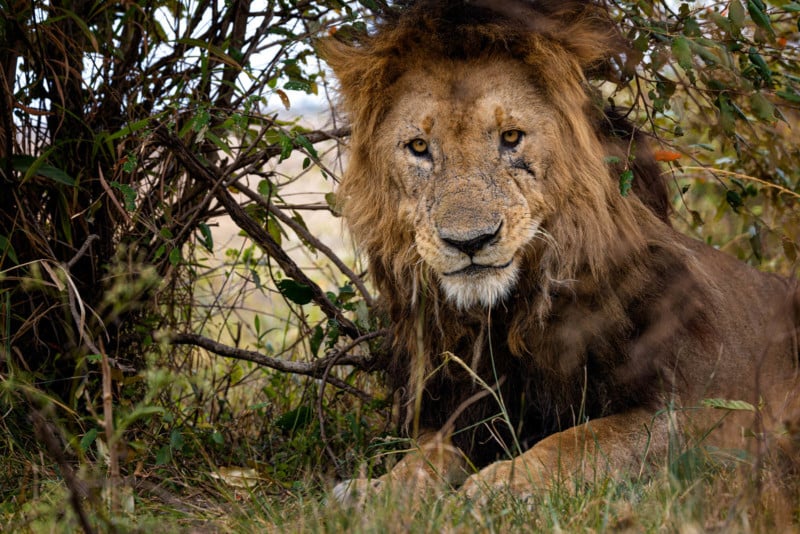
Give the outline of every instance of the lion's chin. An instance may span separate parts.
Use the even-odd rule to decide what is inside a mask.
[[[519,270],[515,262],[501,268],[463,269],[456,272],[440,276],[440,284],[445,293],[447,299],[458,308],[464,310],[476,307],[491,308],[504,300],[516,283]]]

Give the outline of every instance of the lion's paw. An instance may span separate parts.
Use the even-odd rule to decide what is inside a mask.
[[[334,486],[332,493],[337,502],[347,506],[362,506],[370,495],[374,495],[380,493],[383,487],[384,483],[382,479],[369,479],[361,478],[359,479],[351,479],[343,481]]]

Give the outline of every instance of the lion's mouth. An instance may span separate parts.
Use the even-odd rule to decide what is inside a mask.
[[[486,273],[492,271],[499,271],[508,268],[513,262],[513,258],[504,264],[496,265],[487,265],[471,263],[465,267],[454,271],[443,273],[443,276],[474,276]]]

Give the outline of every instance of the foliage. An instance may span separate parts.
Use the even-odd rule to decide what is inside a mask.
[[[149,0],[121,3],[79,1],[0,0],[0,396],[1,430],[0,494],[14,526],[27,525],[21,516],[77,496],[88,498],[89,524],[129,528],[117,513],[133,502],[126,490],[182,508],[177,495],[192,487],[202,488],[209,501],[238,502],[243,492],[265,512],[249,519],[270,524],[286,519],[272,507],[317,492],[333,478],[352,475],[365,458],[380,472],[390,451],[404,444],[379,438],[391,429],[391,399],[372,373],[381,344],[381,325],[360,259],[340,240],[333,193],[341,164],[337,151],[348,130],[330,110],[330,83],[313,47],[313,38],[330,33],[347,40],[366,30],[374,13],[387,7],[383,1],[287,0],[208,2]],[[606,4],[631,49],[592,74],[601,103],[633,108],[628,118],[653,137],[656,158],[668,165],[675,182],[677,225],[752,262],[788,273],[794,270],[799,240],[800,147],[793,139],[800,115],[800,4],[793,1],[664,2],[608,0]],[[612,524],[599,508],[550,501],[538,525],[549,529],[591,507],[593,529]],[[314,509],[333,530],[349,520]],[[322,119],[301,105],[305,102],[327,103]],[[623,195],[637,177],[625,169],[619,179]],[[495,524],[520,526],[516,511]],[[442,524],[440,502],[428,516]]]
[[[677,203],[683,223],[715,245],[724,245],[739,257],[756,263],[767,261],[771,267],[790,273],[796,260],[800,228],[796,208],[798,182],[800,178],[800,148],[791,140],[800,116],[800,54],[799,42],[800,6],[797,2],[730,1],[720,2],[610,2],[621,31],[632,47],[606,78],[614,87],[605,87],[609,102],[634,106],[637,121],[657,138],[655,157],[669,163],[680,197]],[[732,213],[726,224],[710,228],[705,224]]]

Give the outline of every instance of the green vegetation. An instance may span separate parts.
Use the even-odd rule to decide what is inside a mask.
[[[727,452],[684,447],[651,477],[596,481],[574,492],[557,487],[527,503],[500,495],[480,511],[454,493],[414,502],[397,495],[376,497],[366,513],[343,509],[327,494],[335,480],[366,472],[382,473],[408,444],[397,440],[396,408],[374,365],[379,362],[383,328],[362,262],[341,234],[334,193],[348,130],[340,117],[302,105],[335,101],[332,82],[314,51],[313,39],[329,34],[346,40],[366,30],[383,1],[289,0],[206,2],[162,0],[109,3],[87,1],[0,0],[0,530],[9,532],[200,531],[578,531],[593,530],[760,531],[792,527],[800,505],[768,458],[757,458],[756,467]],[[595,74],[598,94],[609,103],[638,110],[629,117],[653,137],[655,153],[673,179],[676,226],[765,269],[794,274],[800,242],[800,144],[796,143],[800,101],[800,2],[731,0],[720,2],[607,1],[621,32],[634,46],[626,55]],[[637,178],[624,170],[621,188]]]

